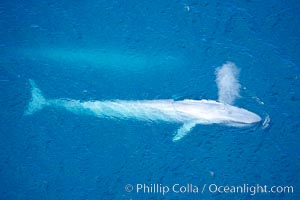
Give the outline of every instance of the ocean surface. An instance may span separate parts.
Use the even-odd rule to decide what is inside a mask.
[[[76,200],[117,199],[267,199],[300,199],[300,160],[299,140],[300,129],[300,1],[269,1],[243,0],[239,1],[153,0],[105,0],[73,1],[35,0],[23,1],[11,0],[0,2],[0,200],[72,199]],[[240,70],[241,97],[237,99],[234,105],[252,111],[261,117],[262,121],[254,126],[241,128],[218,125],[198,125],[182,139],[176,142],[172,141],[173,135],[181,125],[174,123],[100,118],[90,115],[71,113],[65,109],[46,107],[31,115],[24,115],[31,98],[31,87],[28,80],[33,79],[47,99],[65,98],[83,101],[98,100],[146,100],[169,99],[177,100],[190,99],[218,99],[215,69],[228,61],[235,63]],[[233,192],[232,187],[240,186],[247,190]],[[256,188],[267,185],[268,191],[264,192]],[[293,191],[284,190],[284,186],[292,186]],[[272,185],[278,190],[270,192]]]

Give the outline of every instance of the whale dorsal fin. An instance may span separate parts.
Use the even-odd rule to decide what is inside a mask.
[[[240,97],[239,93],[241,85],[240,84],[238,78],[240,70],[237,67],[234,63],[230,62],[226,62],[226,63],[216,69],[216,81],[218,89],[218,100],[221,102],[228,104],[233,104],[236,99]]]
[[[173,138],[173,142],[177,141],[184,137],[186,135],[195,127],[196,123],[194,122],[188,122],[184,123],[177,131],[176,134]]]

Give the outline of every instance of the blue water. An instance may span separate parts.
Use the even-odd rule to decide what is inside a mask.
[[[0,105],[0,199],[92,199],[299,199],[300,157],[299,153],[300,101],[300,5],[298,1],[257,1],[253,0],[229,1],[154,0],[150,1],[128,0],[54,1],[50,0],[28,1],[0,1]],[[46,97],[85,100],[97,99],[102,100],[123,99],[127,100],[150,99],[217,99],[217,87],[215,81],[215,68],[230,60],[240,68],[241,98],[236,101],[236,105],[258,113],[264,120],[268,115],[271,122],[248,128],[225,127],[220,125],[198,126],[177,143],[172,142],[173,135],[178,128],[178,124],[159,122],[152,123],[133,120],[112,120],[72,114],[65,110],[49,107],[29,116],[23,115],[30,98],[29,78],[35,81]],[[224,193],[201,191],[204,184],[237,185],[293,186],[294,193],[263,193],[252,195],[248,193]],[[136,184],[160,184],[170,187],[177,183],[181,185],[192,184],[199,187],[199,193],[180,193],[170,192],[164,195],[160,193],[126,192],[125,185],[132,184],[135,190]]]

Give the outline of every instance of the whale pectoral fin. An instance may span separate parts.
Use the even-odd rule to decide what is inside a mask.
[[[189,123],[184,123],[177,131],[175,136],[173,138],[173,142],[177,141],[184,137],[186,135],[195,127],[196,123],[194,122],[187,122]]]

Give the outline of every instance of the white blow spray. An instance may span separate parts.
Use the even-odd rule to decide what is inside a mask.
[[[233,104],[235,100],[235,99],[240,97],[239,93],[241,85],[240,84],[238,80],[240,70],[237,68],[235,64],[231,62],[228,62],[219,67],[216,70],[216,84],[217,82],[219,101],[221,102],[229,104]]]

